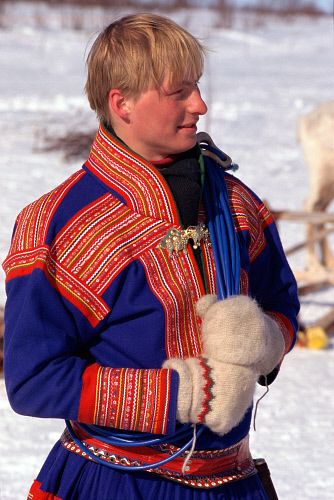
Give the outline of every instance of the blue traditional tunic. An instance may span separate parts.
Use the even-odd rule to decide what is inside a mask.
[[[215,293],[215,266],[210,242],[203,240],[201,246],[204,280],[190,244],[187,252],[181,251],[170,256],[159,244],[171,228],[182,229],[176,205],[167,183],[156,168],[128,149],[101,126],[84,167],[58,187],[24,209],[18,216],[8,257],[4,263],[7,279],[7,301],[5,315],[5,376],[9,401],[16,412],[37,417],[61,418],[83,423],[154,434],[172,434],[178,426],[176,419],[178,376],[175,371],[161,368],[163,361],[169,358],[202,356],[201,321],[195,310],[196,301],[206,293]],[[224,436],[219,436],[206,429],[199,438],[187,475],[181,473],[182,458],[149,472],[116,471],[94,462],[77,446],[66,431],[51,452],[29,494],[30,499],[108,499],[192,498],[247,499],[266,498],[258,479],[247,446],[251,415],[251,407],[241,423]],[[252,296],[280,325],[287,351],[294,345],[298,304],[295,281],[285,257],[272,216],[256,195],[238,179],[226,173],[226,182],[231,210],[240,246],[241,264],[240,292]],[[82,439],[108,461],[128,464],[155,461],[175,450],[173,443],[151,448],[142,447],[132,450],[109,447],[88,435],[81,435]],[[210,375],[203,364],[207,395],[203,405],[203,415],[208,410]],[[205,222],[205,206],[200,210],[200,221]]]

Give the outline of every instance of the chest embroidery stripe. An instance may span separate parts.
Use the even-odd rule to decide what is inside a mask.
[[[207,281],[208,293],[212,294],[216,294],[215,270],[215,266],[213,254],[212,246],[205,242],[202,247],[202,254],[204,267],[207,271],[206,275],[207,277]]]
[[[169,225],[167,222],[150,218],[134,212],[109,194],[107,194],[81,211],[75,219],[70,221],[59,234],[52,247],[51,251],[53,256],[58,258],[62,265],[83,282],[95,293],[101,296],[110,283],[125,266],[149,247],[154,246]]]
[[[195,277],[192,271],[189,259],[184,256],[176,256],[171,259],[166,251],[158,248],[155,248],[139,257],[146,271],[147,278],[151,289],[163,306],[165,313],[166,350],[168,357],[178,357],[183,358],[200,355],[201,351],[199,320],[196,315],[194,304],[199,296],[200,285],[195,283]]]
[[[68,267],[73,268],[76,261],[89,248],[91,235],[97,236],[104,230],[104,224],[112,223],[112,217],[115,211],[120,207],[121,203],[110,203],[111,196],[107,194],[89,206],[84,207],[75,218],[70,221],[58,235],[53,245],[53,251],[57,253],[57,257],[60,262]],[[80,252],[75,251],[80,246]],[[67,241],[67,246],[63,244]]]

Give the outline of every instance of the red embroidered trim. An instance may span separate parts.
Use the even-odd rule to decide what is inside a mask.
[[[203,265],[205,270],[207,293],[212,294],[217,294],[216,287],[216,281],[215,277],[216,275],[216,271],[213,253],[212,247],[209,242],[202,242],[201,247],[202,253]]]
[[[129,151],[112,137],[108,133],[101,125],[93,144],[90,155],[85,165],[90,170],[99,178],[110,187],[118,192],[125,200],[127,205],[135,211],[145,215],[159,219],[163,219],[178,225],[178,214],[176,206],[166,182],[163,177],[156,168],[145,160],[134,153]]]
[[[274,221],[273,217],[266,205],[263,203],[262,203],[259,205],[258,214],[262,224],[262,228],[264,229],[273,223]]]
[[[116,428],[158,434],[163,434],[167,433],[168,413],[170,402],[171,381],[172,370],[160,369],[144,369],[114,368],[102,367],[95,364],[88,367],[83,374],[83,386],[78,417],[78,421]]]
[[[249,291],[249,278],[247,273],[242,267],[240,270],[240,294],[243,295],[248,295]]]
[[[214,385],[213,380],[211,376],[211,369],[207,362],[207,359],[200,357],[199,362],[203,372],[203,377],[205,381],[205,384],[202,390],[203,390],[204,394],[204,398],[202,402],[202,410],[198,417],[198,423],[205,423],[205,416],[209,413],[210,409],[210,404],[213,398],[213,394],[212,389]]]
[[[273,222],[273,218],[265,205],[257,200],[243,184],[238,179],[228,176],[226,182],[232,213],[235,225],[237,231],[248,231],[250,238],[249,254],[250,262],[253,262],[262,251],[266,245],[265,237],[263,232],[265,228]]]
[[[41,490],[41,483],[35,480],[32,485],[28,494],[27,500],[62,500],[61,498],[49,492],[45,492]]]
[[[195,273],[194,264],[188,255],[184,251],[169,257],[167,250],[155,248],[140,256],[140,260],[145,268],[147,280],[152,291],[164,308],[165,314],[165,345],[168,358],[183,358],[199,356],[202,350],[200,334],[200,319],[196,316],[195,303],[204,292],[200,276]]]
[[[107,194],[82,209],[72,220],[70,220],[59,234],[52,247],[52,254],[56,256],[60,263],[74,275],[83,282],[98,296],[102,295],[116,276],[133,260],[149,248],[157,245],[170,226],[168,222],[147,217],[133,211],[109,194]]]
[[[270,311],[266,311],[266,315],[267,314],[275,320],[278,324],[284,338],[285,344],[285,353],[289,352],[293,346],[295,341],[295,332],[293,327],[291,323],[287,317],[281,313],[277,312]]]
[[[98,322],[104,318],[109,311],[109,309],[103,300],[96,296],[89,288],[66,269],[61,266],[55,259],[53,259],[47,246],[41,246],[41,247],[10,255],[6,260],[3,265],[6,275],[6,280],[8,281],[16,277],[23,276],[29,274],[35,269],[41,269],[45,274],[47,278],[53,286],[59,290],[61,294],[77,307],[87,318],[94,327]]]
[[[73,185],[78,182],[85,173],[81,170],[73,175],[59,186],[22,210],[17,219],[17,223],[10,250],[9,255],[22,251],[26,251],[28,249],[32,249],[45,244],[46,237],[52,217],[59,205]]]
[[[249,450],[248,435],[242,440],[229,448],[221,450],[195,450],[188,464],[189,469],[185,475],[181,473],[186,454],[176,458],[161,468],[147,469],[151,473],[158,474],[167,479],[174,481],[196,488],[203,489],[217,487],[227,483],[248,477],[257,473]],[[130,466],[154,463],[165,458],[180,449],[167,443],[156,447],[138,447],[124,448],[112,446],[92,438],[77,428],[73,422],[73,427],[79,437],[90,451],[108,462]],[[73,442],[66,430],[61,437],[62,446],[69,451],[89,460],[93,460]]]

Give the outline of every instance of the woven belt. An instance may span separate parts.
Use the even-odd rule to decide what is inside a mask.
[[[187,464],[185,475],[181,472],[184,461],[187,456],[187,452],[171,461],[164,467],[148,469],[148,472],[158,474],[168,479],[200,489],[217,487],[230,482],[246,478],[257,473],[249,449],[249,437],[247,436],[231,447],[220,450],[195,450]],[[175,445],[165,444],[152,447],[141,446],[128,448],[113,446],[91,437],[72,422],[73,429],[86,448],[98,457],[107,462],[129,466],[135,466],[154,463],[165,458],[179,449]],[[75,444],[66,429],[61,437],[61,442],[65,449],[89,460],[93,460]]]

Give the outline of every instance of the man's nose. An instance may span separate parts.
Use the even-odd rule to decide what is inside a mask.
[[[190,101],[189,105],[189,109],[192,114],[204,115],[207,111],[207,107],[205,102],[202,97],[199,89],[195,88],[191,94],[190,97],[189,101]]]

